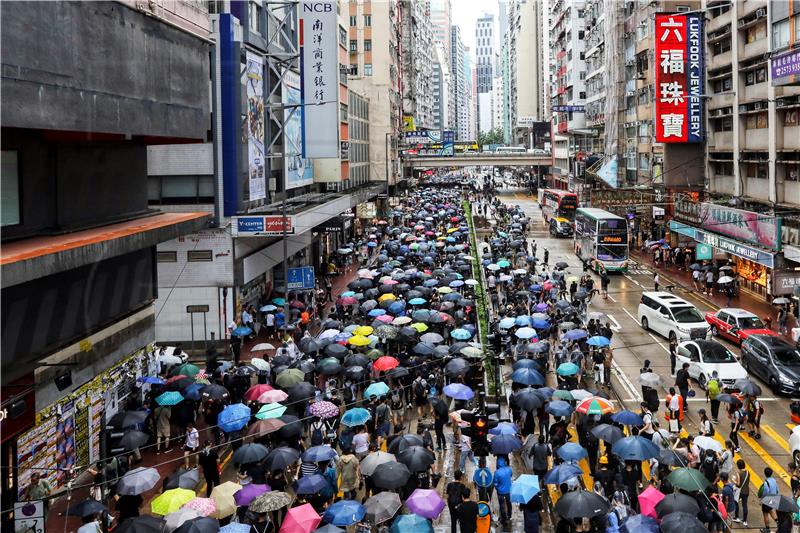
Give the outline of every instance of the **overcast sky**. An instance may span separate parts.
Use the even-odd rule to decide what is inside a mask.
[[[495,33],[499,32],[499,5],[498,0],[451,0],[452,24],[457,25],[461,28],[462,39],[472,52],[474,58],[475,28],[476,20],[485,13],[493,14],[495,17]],[[496,43],[499,42],[497,38],[496,34]]]

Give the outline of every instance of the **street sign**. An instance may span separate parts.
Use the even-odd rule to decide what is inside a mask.
[[[40,500],[34,500],[32,501],[26,501],[18,502],[14,504],[15,533],[44,533],[44,519],[43,502]]]
[[[487,488],[492,485],[493,479],[493,475],[489,469],[485,467],[476,469],[474,474],[473,479],[477,486],[484,488]]]
[[[208,313],[210,308],[209,305],[187,305],[186,308],[186,312],[191,314],[192,313]]]
[[[306,290],[315,288],[315,275],[313,267],[307,267],[289,268],[287,274],[287,288],[290,290]]]

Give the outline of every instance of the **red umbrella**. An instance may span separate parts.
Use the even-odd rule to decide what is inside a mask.
[[[305,304],[298,300],[292,300],[289,305],[293,308],[299,309],[303,309],[305,308]]]
[[[249,388],[244,395],[244,399],[248,401],[258,401],[258,399],[263,393],[274,389],[269,384],[258,384]]]
[[[399,362],[396,358],[389,356],[382,356],[376,360],[373,364],[373,369],[380,371],[386,371],[390,370],[399,366]]]
[[[337,304],[345,306],[358,304],[358,300],[356,298],[347,296],[349,297],[340,297],[336,302]]]
[[[188,378],[188,376],[182,374],[178,374],[180,375],[173,376],[166,380],[166,384],[169,384],[178,380]]]

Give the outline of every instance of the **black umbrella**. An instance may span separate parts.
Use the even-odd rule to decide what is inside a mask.
[[[674,467],[684,467],[688,466],[688,458],[681,453],[671,449],[664,449],[660,450],[658,459],[659,463]]]
[[[435,461],[435,455],[429,450],[423,447],[424,446],[411,446],[403,450],[396,454],[397,460],[407,466],[410,471],[415,472],[419,472],[427,470]]]
[[[415,354],[423,356],[431,356],[434,354],[435,348],[433,345],[422,342],[419,342],[414,346],[413,351]]]
[[[235,371],[234,371],[236,375],[243,376],[250,376],[257,373],[258,369],[253,366],[249,364],[247,364],[236,367]]]
[[[299,360],[290,365],[290,368],[295,368],[306,374],[313,372],[316,368],[315,364],[311,360],[307,360]]]
[[[579,490],[570,492],[561,496],[556,504],[555,509],[558,514],[563,517],[572,519],[577,518],[592,518],[605,515],[608,511],[608,503],[603,497],[598,494],[584,490]]]
[[[176,488],[180,488],[194,490],[199,482],[199,471],[195,469],[188,470],[181,468],[166,478],[163,484],[163,490],[168,490]]]
[[[326,345],[312,337],[308,337],[300,341],[300,350],[304,353],[309,354],[317,352],[323,349]]]
[[[350,366],[345,369],[345,376],[350,379],[356,381],[361,381],[365,377],[366,371],[364,367],[360,366]]]
[[[722,393],[717,396],[717,400],[723,403],[726,403],[734,405],[739,405],[743,402],[736,397],[730,394]]]
[[[109,421],[109,425],[117,429],[124,429],[136,426],[144,421],[148,416],[146,412],[142,411],[126,411],[115,414]]]
[[[333,343],[325,347],[324,352],[326,355],[336,357],[341,359],[347,356],[351,352],[348,348],[338,343]],[[275,358],[273,358],[274,363]]]
[[[591,431],[592,435],[599,439],[612,444],[624,437],[622,430],[615,426],[608,424],[599,424],[592,428]]]
[[[760,386],[749,379],[738,379],[734,384],[734,388],[739,390],[743,395],[752,396],[758,396],[762,394],[762,391]]]
[[[184,377],[171,382],[166,385],[166,390],[173,391],[180,391],[184,389],[195,382],[195,381],[187,377]]]
[[[272,450],[266,457],[264,463],[267,468],[273,471],[278,470],[284,470],[290,465],[294,464],[300,458],[300,452],[293,448],[283,446]]]
[[[557,262],[555,265],[556,268],[561,269],[565,269],[569,266],[568,265],[566,262],[560,261],[562,262]]]
[[[413,446],[424,446],[424,443],[421,437],[413,434],[403,434],[392,441],[388,447],[388,452],[396,455],[399,452]]]
[[[132,430],[128,429],[119,441],[119,446],[123,447],[127,451],[133,450],[142,446],[147,443],[150,438],[148,434],[137,430]]]
[[[280,366],[287,366],[291,365],[293,361],[292,357],[286,354],[280,354],[272,358],[271,362],[273,369]]]
[[[363,354],[352,354],[346,357],[344,361],[344,367],[350,367],[357,366],[365,368],[369,366],[370,362],[370,358]]]
[[[370,478],[375,485],[380,488],[390,490],[399,488],[405,486],[411,474],[410,470],[406,465],[396,461],[391,461],[377,466]]]
[[[341,321],[330,319],[326,319],[321,325],[321,330],[323,331],[326,329],[341,329],[342,325]]]
[[[394,379],[410,375],[409,369],[399,366],[389,370],[385,375],[389,378],[394,378]]]
[[[66,513],[67,515],[85,517],[93,515],[103,511],[107,510],[106,506],[94,499],[87,499],[69,508]]]
[[[315,397],[317,389],[311,383],[305,382],[300,382],[290,387],[286,391],[288,395],[287,402],[292,403],[307,400]]]
[[[766,495],[761,500],[762,504],[779,512],[796,513],[798,512],[798,506],[795,501],[779,494]]]
[[[676,512],[665,516],[662,520],[660,525],[662,533],[708,533],[705,525],[697,519],[695,515],[683,512]]]
[[[316,371],[324,375],[335,375],[342,371],[342,366],[337,358],[333,357],[329,357],[319,361],[315,366]]]
[[[678,512],[682,512],[695,515],[699,512],[699,506],[697,502],[693,497],[679,493],[672,493],[665,496],[655,507],[658,517],[661,518],[672,513]]]
[[[218,533],[220,530],[220,525],[218,519],[207,517],[199,517],[186,521],[177,529],[172,533]]]
[[[220,385],[215,384],[211,384],[206,386],[201,389],[201,393],[203,397],[211,399],[216,399],[220,400],[228,397],[229,393],[227,389]]]
[[[286,441],[300,436],[303,432],[303,424],[296,416],[290,415],[283,415],[277,420],[283,421],[285,425],[279,428],[276,433],[277,437]]]
[[[540,408],[544,402],[544,401],[541,395],[537,394],[536,390],[532,388],[526,388],[511,395],[511,400],[512,406],[526,411],[530,411]]]
[[[267,448],[261,444],[255,443],[249,443],[251,444],[246,444],[238,448],[234,453],[232,457],[233,462],[237,464],[245,464],[259,462],[267,456],[269,452]]]
[[[454,378],[465,375],[468,371],[470,367],[469,363],[465,359],[461,358],[455,358],[448,362],[445,366],[445,374],[450,377]]]
[[[161,533],[164,531],[165,521],[157,517],[149,515],[142,515],[137,517],[125,519],[114,529],[114,533]]]
[[[447,402],[435,397],[428,400],[433,409],[436,414],[442,417],[446,417],[449,412],[449,408]]]

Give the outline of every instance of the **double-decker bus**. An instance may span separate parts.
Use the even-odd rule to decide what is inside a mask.
[[[627,272],[629,255],[627,227],[627,221],[623,218],[601,209],[591,208],[580,208],[576,210],[575,219],[574,245],[576,254],[596,271],[604,269],[610,272]]]
[[[564,218],[570,221],[575,220],[575,213],[578,206],[578,199],[577,194],[569,191],[550,189],[545,189],[539,193],[539,201],[544,219],[545,223],[549,223],[549,218]]]

